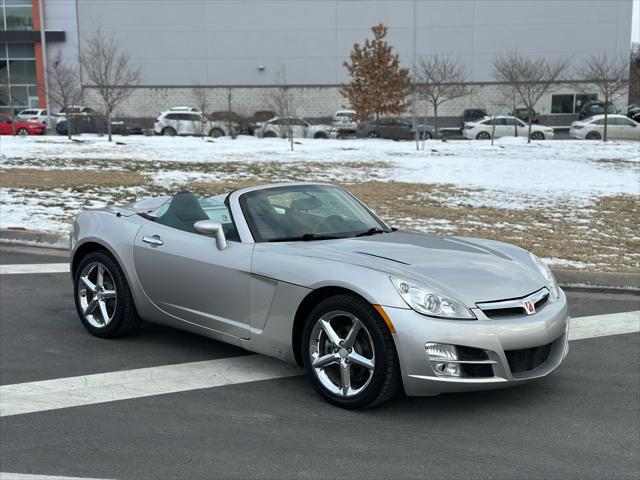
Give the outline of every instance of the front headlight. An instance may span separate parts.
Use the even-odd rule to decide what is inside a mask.
[[[555,278],[549,267],[545,264],[535,255],[529,252],[530,257],[534,264],[535,264],[539,271],[547,281],[547,285],[550,289],[556,299],[559,298],[559,287]]]
[[[398,292],[404,300],[413,310],[426,315],[437,317],[455,319],[475,319],[474,314],[464,305],[458,301],[438,294],[425,287],[419,286],[407,280],[394,277],[390,277],[391,281]]]

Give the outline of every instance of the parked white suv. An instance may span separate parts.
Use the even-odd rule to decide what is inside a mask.
[[[27,109],[19,112],[16,117],[22,120],[47,124],[47,117],[48,117],[46,109]],[[52,114],[51,119],[52,127],[55,126],[56,120]]]
[[[468,122],[464,124],[463,132],[463,136],[468,139],[486,140],[491,139],[493,128],[493,124],[495,121],[495,129],[494,138],[510,136],[514,136],[517,128],[517,136],[527,137],[528,133],[529,125],[516,117],[510,116],[498,116],[494,117],[488,117],[476,122]],[[535,140],[553,139],[554,134],[553,128],[532,123],[531,128],[531,138]]]
[[[304,138],[327,139],[335,135],[335,129],[330,125],[315,125],[302,118],[296,117],[274,117],[263,124],[255,130],[255,136],[262,138],[283,138],[287,137],[288,128],[291,127],[293,131],[293,137],[298,138]]]
[[[355,136],[357,129],[357,124],[353,119],[356,114],[355,110],[350,110],[340,110],[336,111],[333,121],[332,125],[337,132],[337,137]]]
[[[190,107],[175,107],[167,111],[161,113],[154,124],[154,133],[165,136],[186,135],[206,135],[212,137],[217,137],[231,135],[226,122],[209,120],[199,111]]]

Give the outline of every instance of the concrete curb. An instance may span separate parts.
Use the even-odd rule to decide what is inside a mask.
[[[0,229],[0,244],[19,245],[25,246],[42,247],[65,250],[69,249],[69,240],[68,235],[42,232],[32,231],[33,230],[13,229]]]
[[[640,292],[640,274],[634,273],[604,272],[591,272],[552,268],[558,282],[563,289],[579,289],[634,293]],[[0,229],[0,244],[52,248],[66,251],[69,247],[69,240],[67,235],[61,234],[46,233],[34,231],[17,229]]]

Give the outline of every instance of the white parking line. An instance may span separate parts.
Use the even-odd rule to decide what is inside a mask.
[[[300,375],[302,370],[275,359],[258,355],[247,355],[238,357],[104,373],[2,386],[0,386],[0,416],[6,416],[128,399],[250,382]]]
[[[258,355],[248,355],[239,357],[129,370],[0,386],[0,416],[7,416],[122,400],[229,385],[301,375],[303,371],[278,360]],[[636,332],[640,331],[640,311],[636,311],[572,319],[569,340],[574,340]]]
[[[571,320],[569,336],[569,340],[577,340],[605,336],[631,333],[640,331],[640,311],[626,312],[576,318]]]
[[[9,274],[33,274],[56,273],[68,273],[70,269],[69,263],[46,263],[42,264],[22,264],[0,265],[0,275]]]
[[[4,472],[0,472],[0,480],[105,480],[107,479],[102,479],[79,477],[56,476],[44,475],[39,475],[23,474]]]

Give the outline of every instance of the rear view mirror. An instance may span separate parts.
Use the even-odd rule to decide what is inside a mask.
[[[195,223],[193,228],[198,232],[204,235],[210,236],[214,236],[216,240],[217,249],[222,250],[226,248],[226,241],[223,229],[220,223],[207,220],[203,220]]]

